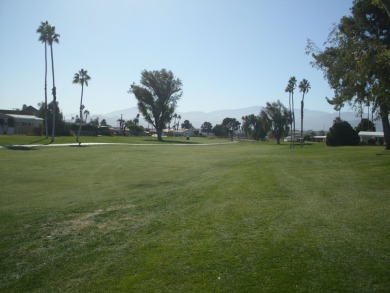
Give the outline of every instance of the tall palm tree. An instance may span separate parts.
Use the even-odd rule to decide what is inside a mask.
[[[295,77],[293,76],[289,79],[288,83],[287,88],[286,86],[285,92],[289,92],[289,96],[290,114],[290,124],[291,132],[290,147],[294,147],[295,135],[295,124],[294,105],[294,98],[293,100],[294,90],[295,90],[297,81]]]
[[[175,118],[173,126],[174,131],[175,131],[176,125],[176,120],[178,115],[175,113],[173,116],[173,118]]]
[[[299,83],[299,88],[301,93],[302,91],[301,109],[301,147],[303,147],[303,121],[304,103],[304,99],[306,92],[307,94],[310,88],[310,82],[309,84],[308,80],[304,79]]]
[[[83,112],[83,113],[85,116],[84,122],[87,123],[88,114],[89,116],[90,114],[89,110],[85,109]]]
[[[180,123],[181,115],[178,115],[177,117],[178,121],[177,126],[177,132],[178,130],[179,125]]]
[[[87,70],[82,69],[78,71],[80,72],[75,73],[73,80],[73,84],[80,84],[81,86],[81,90],[80,109],[80,119],[79,128],[76,141],[80,144],[79,138],[80,136],[83,118],[82,119],[84,105],[83,104],[83,95],[84,83],[87,87],[88,85],[88,81],[91,79],[87,72]]]
[[[45,22],[41,22],[41,24],[36,31],[36,32],[40,34],[39,39],[45,46],[45,83],[44,87],[45,97],[44,113],[45,121],[45,135],[47,139],[48,137],[48,131],[47,104],[47,54],[48,34],[48,29],[50,25],[46,20]]]
[[[56,92],[55,79],[54,68],[53,47],[53,43],[59,43],[59,39],[60,35],[55,32],[55,26],[49,25],[48,23],[47,30],[47,41],[50,47],[51,51],[51,56],[52,74],[53,88],[52,86],[53,104],[53,123],[52,132],[51,143],[55,142],[54,141],[55,129],[56,102]]]
[[[290,86],[289,83],[286,87],[285,92],[288,92],[289,94],[289,110],[290,122],[289,120],[290,124],[290,149],[292,146],[292,121],[291,116],[292,118],[291,113],[291,93]]]

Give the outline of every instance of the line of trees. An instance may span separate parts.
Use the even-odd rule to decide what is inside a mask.
[[[55,125],[56,117],[55,119],[56,111],[56,96],[57,98],[56,92],[55,79],[54,64],[53,47],[53,43],[59,43],[60,35],[55,32],[55,26],[49,24],[47,21],[41,23],[36,32],[39,33],[39,39],[45,46],[45,84],[44,88],[45,94],[44,111],[45,127],[45,131],[46,139],[48,136],[48,119],[47,106],[48,108],[47,99],[47,45],[51,46],[50,47],[51,57],[52,79],[52,96],[53,94],[52,112],[53,118],[51,142],[52,143],[54,142],[55,132]]]
[[[390,107],[390,18],[388,11],[389,1],[355,0],[351,9],[351,15],[342,17],[339,23],[334,26],[323,49],[319,48],[309,39],[306,52],[313,57],[312,65],[322,71],[330,86],[334,91],[334,97],[326,100],[338,110],[346,104],[360,109],[364,105],[371,106],[371,110],[377,113],[381,118],[387,150],[390,150],[390,125],[389,121]]]
[[[51,143],[53,143],[55,139],[55,134],[63,134],[65,130],[56,131],[56,126],[59,126],[60,120],[56,118],[58,111],[57,93],[55,83],[54,59],[53,52],[53,43],[59,43],[60,34],[56,33],[55,26],[52,25],[47,21],[41,23],[36,31],[39,35],[39,41],[44,44],[45,54],[45,68],[44,91],[45,99],[43,103],[42,102],[43,109],[40,109],[41,114],[44,119],[46,139],[49,135],[49,120],[52,122],[51,133]],[[81,85],[81,89],[79,125],[76,141],[80,143],[79,136],[80,138],[81,128],[84,122],[83,115],[88,116],[89,114],[88,110],[84,110],[85,106],[83,104],[83,97],[84,85],[88,87],[88,81],[91,79],[86,70],[82,69],[74,74],[73,83]],[[47,52],[47,46],[50,47],[52,75],[52,91],[53,99],[51,103],[52,111],[51,110],[52,119],[49,119],[49,117],[47,90]]]

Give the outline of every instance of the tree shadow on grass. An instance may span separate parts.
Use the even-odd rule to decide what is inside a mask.
[[[17,150],[26,151],[37,150],[37,149],[34,145],[33,147],[20,145],[10,145],[8,146],[2,146],[5,148],[11,150]]]
[[[199,142],[195,142],[186,140],[187,141],[179,140],[165,140],[159,141],[155,139],[144,139],[143,141],[147,142],[151,142],[167,144],[200,144]]]
[[[33,141],[28,144],[36,144],[43,141],[49,139],[47,138],[43,138],[35,141]]]

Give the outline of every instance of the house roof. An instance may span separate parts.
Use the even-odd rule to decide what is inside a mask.
[[[366,131],[360,131],[358,134],[359,136],[364,137],[384,137],[384,132],[380,132]]]
[[[21,121],[42,121],[45,119],[31,115],[12,114],[3,114],[10,117],[11,117],[20,122]]]

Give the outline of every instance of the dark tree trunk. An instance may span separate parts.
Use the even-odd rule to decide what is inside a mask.
[[[292,113],[293,125],[293,129],[292,146],[294,149],[295,145],[295,134],[296,130],[295,125],[295,117],[294,104],[294,100],[293,98],[294,92],[292,92],[291,101]]]
[[[163,141],[162,136],[162,130],[157,130],[157,137],[158,141]]]
[[[303,120],[304,106],[304,102],[302,98],[301,105],[301,149],[303,146]]]
[[[385,8],[386,11],[390,18],[390,0],[381,0],[381,2]]]
[[[79,128],[76,141],[80,144],[82,143],[79,141],[80,133],[81,135],[82,122],[83,118],[82,115],[83,106],[82,108],[83,94],[83,82],[81,85],[82,87],[80,103],[80,115]]]
[[[45,86],[44,90],[45,92],[45,103],[44,107],[45,123],[45,137],[48,138],[48,119],[47,94],[47,41],[45,41]]]
[[[52,132],[51,143],[55,142],[54,141],[55,133],[55,127],[56,109],[56,93],[55,80],[54,69],[54,65],[53,52],[52,45],[50,45],[51,51],[51,56],[52,70],[52,74],[53,86],[52,90],[53,100],[53,123]]]
[[[381,106],[381,117],[384,135],[384,137],[386,145],[385,149],[388,150],[390,150],[390,131],[389,114],[389,110],[387,106],[383,106],[382,108]]]

